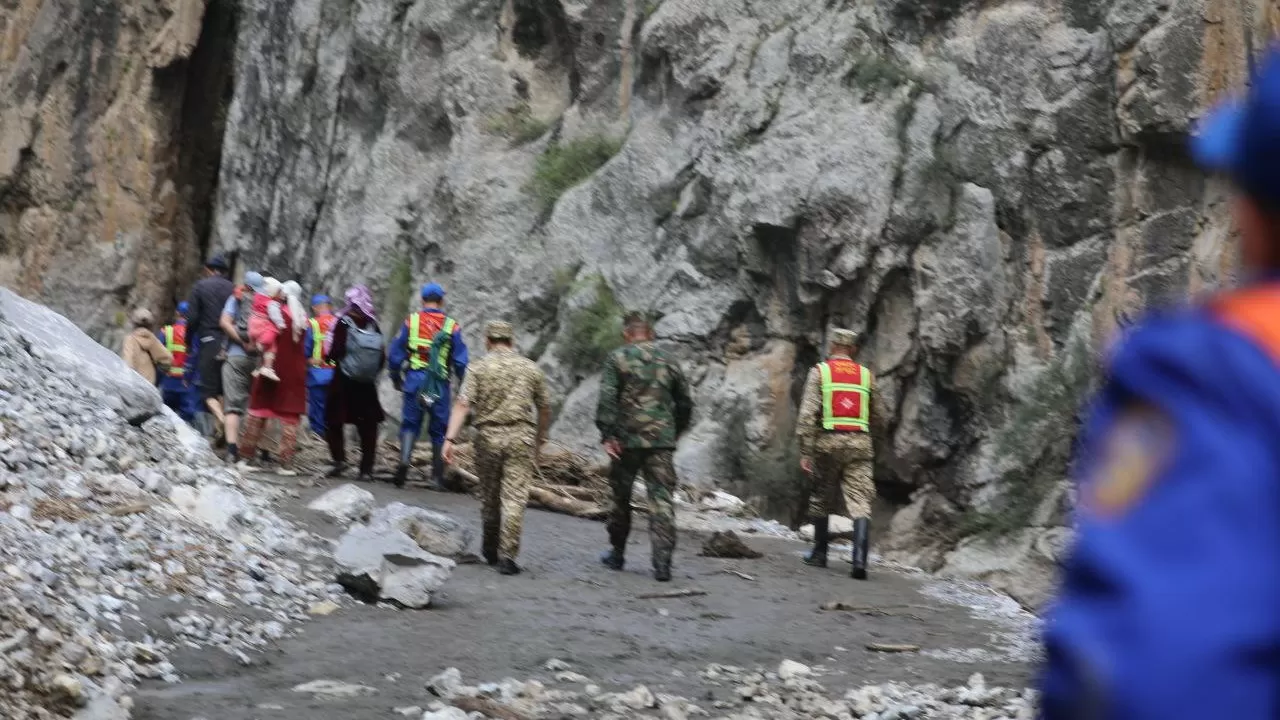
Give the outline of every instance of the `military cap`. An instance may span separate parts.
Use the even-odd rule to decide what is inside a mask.
[[[633,325],[638,324],[651,325],[653,321],[650,313],[640,310],[632,310],[625,313],[623,319],[624,325]]]
[[[485,335],[487,339],[494,340],[504,340],[509,341],[514,339],[514,330],[511,323],[504,321],[489,321],[486,325]]]
[[[831,345],[846,346],[854,346],[857,340],[857,334],[852,330],[840,328],[831,329],[830,338]]]

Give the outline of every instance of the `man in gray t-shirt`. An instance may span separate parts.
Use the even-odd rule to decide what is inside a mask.
[[[251,304],[252,292],[261,286],[262,278],[259,273],[252,272],[245,274],[246,287],[242,300],[233,295],[227,299],[221,312],[220,325],[227,338],[226,359],[222,367],[222,379],[228,460],[233,463],[238,460],[238,433],[241,420],[246,411],[252,382],[252,375],[259,358],[258,352],[248,352],[244,346],[249,342],[248,337],[242,337],[237,321],[241,303]]]

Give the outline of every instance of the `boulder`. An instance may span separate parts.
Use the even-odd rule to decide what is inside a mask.
[[[331,520],[346,525],[368,519],[376,501],[372,493],[351,483],[347,483],[328,491],[310,502],[307,507],[324,515]]]
[[[6,288],[0,286],[0,317],[20,333],[34,355],[63,374],[77,378],[77,382],[118,400],[111,407],[132,424],[140,424],[160,412],[163,404],[157,389],[123,363],[121,358],[89,337],[66,318],[50,309],[24,299]]]
[[[453,561],[425,551],[407,534],[386,524],[353,527],[342,536],[334,555],[338,570],[337,582],[357,597],[367,602],[387,601],[411,608],[426,608],[431,602],[431,594],[446,582],[455,566]]]
[[[448,557],[454,557],[464,554],[471,542],[473,533],[471,529],[447,514],[398,502],[393,502],[375,511],[369,519],[369,527],[388,527],[399,531],[410,537],[421,549],[433,554]]]

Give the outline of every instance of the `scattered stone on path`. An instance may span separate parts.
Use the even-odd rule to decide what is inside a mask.
[[[389,601],[407,608],[423,608],[430,605],[432,593],[447,581],[455,565],[452,560],[434,555],[420,548],[408,535],[389,525],[354,526],[341,537],[333,557],[339,569],[337,581],[353,595],[366,602]]]
[[[551,672],[567,671],[571,669],[571,665],[563,660],[552,658],[547,661],[544,665],[544,669]]]
[[[781,662],[777,670],[777,674],[780,679],[785,680],[801,677],[806,677],[812,674],[812,668],[801,663],[788,659]]]
[[[315,616],[327,616],[340,609],[338,604],[330,600],[326,600],[312,605],[308,608],[308,614]]]
[[[416,720],[422,716],[424,710],[419,706],[405,706],[401,707],[393,708],[393,712],[402,716],[413,718]]]
[[[346,483],[330,490],[311,501],[307,506],[311,510],[321,513],[331,521],[344,525],[367,520],[372,512],[375,504],[374,493],[350,483]]]
[[[375,694],[378,690],[368,686],[327,679],[318,679],[292,687],[293,692],[334,697],[352,697]]]
[[[473,530],[448,514],[397,502],[393,502],[371,513],[368,523],[370,527],[391,527],[410,537],[421,549],[438,556],[452,558],[463,555],[472,541]]]
[[[716,531],[704,541],[700,554],[705,557],[728,559],[759,559],[763,554],[751,548],[738,537],[736,533],[731,531]]]

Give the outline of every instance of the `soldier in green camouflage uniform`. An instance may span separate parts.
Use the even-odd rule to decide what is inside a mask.
[[[534,362],[517,354],[513,348],[513,328],[508,322],[490,322],[486,327],[486,356],[469,368],[450,416],[444,449],[446,462],[453,463],[456,438],[469,412],[474,412],[476,467],[481,486],[483,538],[482,549],[485,559],[506,576],[521,572],[515,560],[519,550],[523,519],[535,473],[538,452],[544,441],[550,418],[550,405],[545,375]]]
[[[850,330],[836,329],[831,332],[831,350],[828,361],[811,369],[804,385],[796,432],[803,470],[811,480],[809,514],[815,529],[815,547],[805,559],[806,564],[826,567],[830,515],[843,513],[854,521],[853,578],[866,579],[870,519],[875,492],[873,477],[874,452],[870,430],[869,406],[861,419],[845,424],[834,418],[825,418],[833,409],[824,407],[824,384],[821,366],[842,360],[854,365],[852,358],[855,351],[856,335]],[[858,365],[864,376],[863,399],[869,404],[871,388],[871,373]],[[831,420],[832,428],[824,428],[824,419]]]
[[[630,531],[632,487],[637,473],[643,473],[648,494],[652,559],[655,578],[660,581],[670,581],[672,556],[676,543],[674,496],[677,486],[673,457],[677,439],[689,426],[693,408],[686,379],[674,359],[654,345],[648,317],[641,313],[629,313],[625,319],[624,346],[610,354],[603,366],[596,421],[606,450],[613,460],[610,475],[614,502],[607,525],[612,549],[601,558],[605,565],[616,570],[623,569],[626,543]]]

